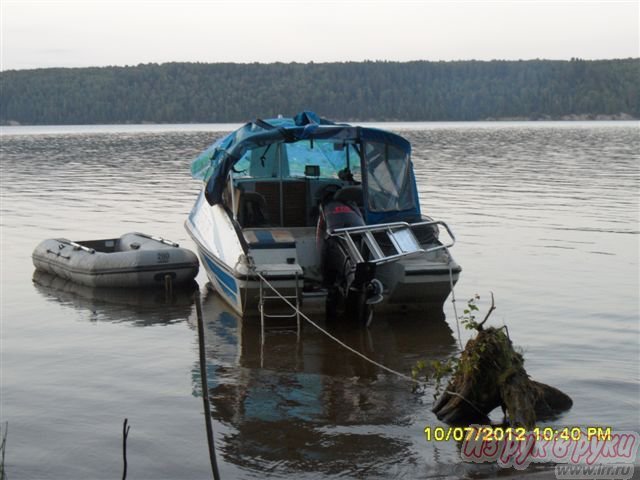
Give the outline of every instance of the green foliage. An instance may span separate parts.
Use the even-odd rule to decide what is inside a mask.
[[[460,322],[464,325],[465,329],[472,330],[478,330],[479,324],[475,321],[475,317],[474,312],[479,311],[476,303],[480,298],[479,294],[475,294],[472,298],[468,300],[467,307],[464,309],[462,318],[460,316]]]
[[[639,59],[587,61],[574,59],[570,61],[532,60],[528,61],[382,62],[237,64],[223,63],[212,64],[196,63],[143,64],[129,67],[79,68],[58,68],[0,72],[0,123],[18,122],[22,124],[67,124],[239,122],[258,117],[269,117],[279,114],[290,115],[304,109],[316,111],[325,117],[340,120],[414,121],[475,120],[510,117],[541,118],[559,118],[565,115],[614,115],[622,112],[640,118]]]
[[[427,365],[423,360],[419,360],[411,370],[411,375],[414,380],[419,380],[422,374],[425,382],[434,382],[435,388],[434,399],[441,392],[443,380],[456,372],[459,365],[459,357],[450,357],[445,361],[433,360]]]
[[[480,358],[484,353],[487,347],[486,343],[479,343],[476,347],[462,357],[454,356],[447,359],[445,361],[433,360],[427,365],[425,361],[419,360],[411,370],[411,375],[414,380],[418,380],[422,374],[425,382],[434,382],[435,386],[434,398],[440,394],[442,386],[443,379],[453,376],[459,369],[465,375],[469,375],[474,372],[478,372],[480,368]],[[479,324],[475,320],[475,316],[474,312],[478,312],[479,308],[476,304],[480,299],[479,294],[474,294],[474,296],[467,301],[467,305],[463,312],[463,316],[459,317],[460,322],[464,325],[466,329],[479,331]],[[503,346],[497,351],[504,352],[508,352],[511,348],[506,348],[510,341],[507,334],[501,329],[495,330],[494,338]]]

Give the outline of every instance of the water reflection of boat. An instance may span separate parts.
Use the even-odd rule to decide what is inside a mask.
[[[297,337],[295,321],[283,330],[267,331],[265,339],[261,343],[259,322],[241,318],[224,303],[217,294],[209,293],[203,303],[210,398],[214,409],[213,417],[225,425],[223,436],[218,434],[216,447],[227,462],[258,471],[275,470],[281,473],[296,474],[313,471],[323,471],[329,473],[368,472],[367,476],[386,475],[393,461],[400,465],[419,455],[408,431],[417,414],[428,419],[428,408],[412,393],[410,383],[387,374],[344,349],[306,323],[301,335]],[[439,311],[434,317],[393,319],[380,316],[369,330],[339,323],[331,332],[371,358],[403,372],[408,372],[418,359],[443,359],[455,351],[455,342],[450,329]],[[193,367],[194,393],[201,395],[198,364]],[[422,425],[415,434],[420,440]]]
[[[180,288],[174,288],[170,294],[153,289],[94,288],[78,284],[60,277],[42,271],[36,270],[33,275],[33,282],[36,289],[46,299],[66,305],[81,311],[91,311],[93,320],[117,322],[130,322],[139,326],[146,326],[156,324],[166,324],[184,320],[191,314],[193,303],[193,293],[197,287],[195,281]]]

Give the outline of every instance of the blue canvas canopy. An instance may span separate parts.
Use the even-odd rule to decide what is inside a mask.
[[[365,197],[370,196],[369,201],[365,201],[365,215],[368,223],[379,223],[402,214],[420,214],[414,175],[410,160],[411,147],[409,142],[399,135],[378,129],[339,124],[320,117],[312,112],[304,111],[291,118],[279,118],[249,122],[237,130],[216,141],[192,162],[191,170],[193,176],[206,182],[206,199],[213,205],[222,202],[222,193],[229,175],[236,163],[240,161],[247,152],[274,144],[289,144],[302,141],[319,141],[326,140],[337,143],[359,145],[358,153],[363,173],[363,189]],[[401,198],[400,202],[387,201],[383,198],[385,194]],[[378,197],[373,196],[377,191]]]

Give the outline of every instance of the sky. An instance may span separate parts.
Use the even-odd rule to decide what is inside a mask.
[[[640,1],[542,1],[510,0],[506,1],[352,0],[237,0],[233,1],[161,0],[0,0],[0,70],[60,67],[78,67],[173,62],[311,62],[382,60],[404,61],[417,60],[566,59],[572,58],[597,59],[640,57]]]

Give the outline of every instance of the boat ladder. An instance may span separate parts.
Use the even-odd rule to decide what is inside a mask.
[[[274,287],[270,285],[266,285],[263,279],[264,272],[260,272],[259,296],[258,307],[260,313],[261,329],[261,344],[264,345],[265,339],[266,319],[289,318],[296,318],[297,326],[297,338],[299,341],[301,328],[300,315],[300,294],[299,277],[297,272],[295,276],[295,283],[294,294],[286,295],[276,291]],[[267,313],[267,305],[269,301],[279,303],[286,306],[287,309],[293,310],[292,312],[282,313]],[[268,327],[272,330],[288,330],[288,327]],[[294,308],[287,304],[283,299],[287,300],[293,304]],[[271,294],[270,290],[274,290]]]
[[[448,248],[454,245],[455,237],[444,221],[425,221],[414,223],[400,222],[335,229],[330,235],[341,238],[346,245],[352,258],[358,263],[369,262],[377,265],[392,262],[404,257],[421,253],[426,253]],[[424,249],[413,232],[413,228],[431,225],[440,225],[444,227],[452,240],[446,244],[440,244]],[[369,253],[366,261],[363,255],[363,250],[356,245],[364,244]],[[385,245],[384,249],[380,246],[379,240],[384,240]]]

